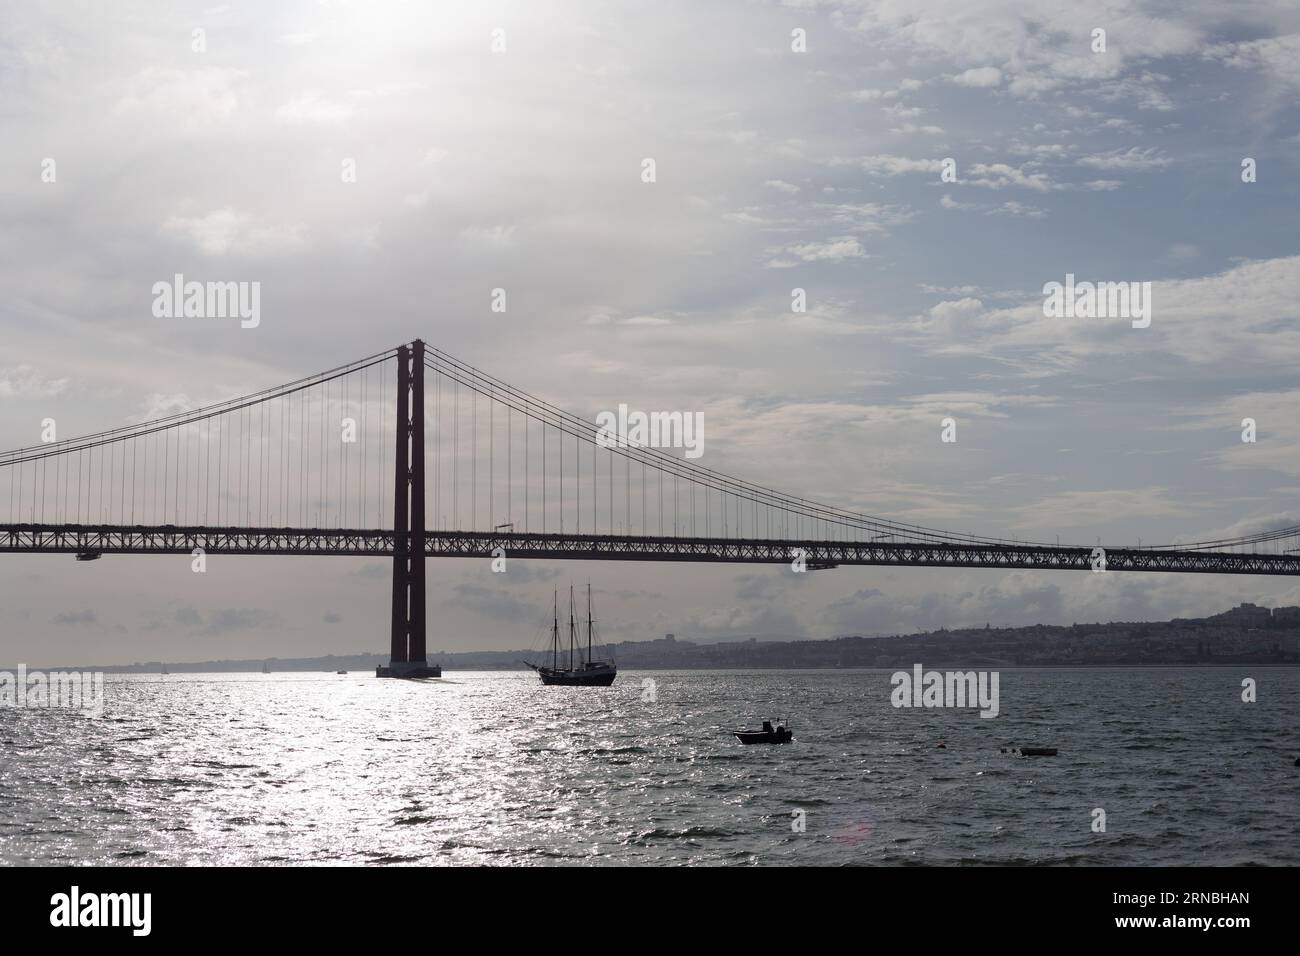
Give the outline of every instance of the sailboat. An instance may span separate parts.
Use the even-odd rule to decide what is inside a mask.
[[[528,666],[537,671],[543,684],[567,686],[610,686],[618,673],[614,660],[595,660],[592,655],[594,628],[591,600],[591,587],[588,583],[586,627],[586,655],[584,660],[576,622],[573,589],[570,587],[570,605],[568,667],[562,667],[560,656],[560,636],[558,616],[558,590],[554,597],[552,637],[552,663],[549,667],[525,661]]]
[[[264,661],[262,671],[263,674],[270,674],[269,662]]]
[[[161,664],[161,672],[160,670],[161,675],[168,675],[168,671],[165,662]]]

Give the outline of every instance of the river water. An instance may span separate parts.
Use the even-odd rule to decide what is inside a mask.
[[[1000,672],[999,716],[985,720],[976,709],[895,709],[889,671],[623,672],[611,689],[547,688],[528,673],[450,673],[440,682],[381,681],[368,674],[109,675],[102,717],[64,710],[0,708],[0,862],[8,864],[834,864],[1300,864],[1299,668],[1241,668],[1007,669]],[[757,727],[763,718],[789,718],[796,740],[785,746],[741,746],[729,730]],[[1056,746],[1057,757],[1023,758],[999,752],[1009,745]],[[1241,701],[1244,677],[1257,681],[1257,703]]]

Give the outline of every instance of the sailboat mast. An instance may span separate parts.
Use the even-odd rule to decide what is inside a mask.
[[[570,591],[570,643],[569,670],[573,671],[573,658],[575,638],[574,601],[573,588],[571,584]]]
[[[555,589],[553,596],[553,660],[552,669],[554,670],[557,665],[558,643],[558,589]]]
[[[588,608],[587,620],[588,642],[588,662],[592,661],[592,624],[591,591],[591,586],[589,581],[588,586],[587,602]]]

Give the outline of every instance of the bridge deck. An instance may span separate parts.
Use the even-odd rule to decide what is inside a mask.
[[[498,547],[510,558],[751,563],[789,563],[802,556],[809,569],[840,565],[950,567],[1092,571],[1092,547],[880,541],[860,542],[502,532],[425,531],[425,553],[429,557],[491,558]],[[0,553],[191,554],[198,547],[207,554],[393,556],[395,534],[392,530],[11,524],[0,526]],[[1109,571],[1139,571],[1273,575],[1300,575],[1300,555],[1280,554],[1105,548],[1105,568]]]

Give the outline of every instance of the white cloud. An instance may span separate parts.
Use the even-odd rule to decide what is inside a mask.
[[[248,73],[237,69],[211,67],[188,70],[151,67],[141,71],[127,82],[127,89],[110,109],[117,115],[147,114],[155,118],[164,116],[167,122],[178,124],[190,133],[205,131],[232,119],[241,105],[240,89],[245,85]]]
[[[353,113],[352,107],[347,104],[328,99],[318,91],[308,91],[294,96],[277,109],[276,117],[285,122],[293,124],[305,124],[318,123],[327,124],[340,123],[350,118]]]
[[[987,211],[989,215],[999,215],[1023,218],[1040,218],[1045,217],[1047,213],[1044,209],[1012,200],[1009,200]]]
[[[258,221],[250,215],[227,206],[196,217],[173,216],[164,221],[161,228],[164,233],[180,236],[190,241],[205,253],[219,255],[232,251],[244,253],[267,253],[298,246],[305,241],[305,227],[299,224],[269,224]]]
[[[999,86],[1002,80],[1002,71],[995,67],[981,67],[967,70],[952,77],[952,82],[961,86],[985,88]]]
[[[1155,147],[1142,148],[1134,146],[1127,150],[1116,149],[1109,152],[1081,157],[1077,164],[1105,170],[1145,171],[1164,168],[1170,165],[1172,160],[1162,154],[1159,148]]]
[[[888,154],[867,155],[856,159],[834,158],[830,161],[830,165],[857,165],[865,172],[875,175],[894,176],[914,172],[939,173],[942,168],[942,159],[916,159]]]
[[[1261,70],[1277,78],[1290,87],[1300,87],[1300,33],[1290,33],[1280,36],[1268,37],[1246,41],[1216,44],[1206,51],[1206,57],[1217,59],[1229,66],[1240,69]]]
[[[969,176],[962,181],[972,185],[992,189],[1000,189],[1013,186],[1031,189],[1037,191],[1047,191],[1055,187],[1046,174],[1033,170],[1030,166],[1015,167],[1004,163],[977,163],[970,167]]]
[[[930,309],[931,317],[944,321],[948,321],[970,317],[979,313],[983,308],[983,303],[977,298],[968,297],[957,300],[951,300],[938,303]]]
[[[1041,294],[1021,305],[986,311],[966,328],[964,341],[945,337],[935,343],[940,350],[977,344],[981,352],[1020,356],[1027,371],[1079,374],[1083,362],[1143,354],[1161,362],[1176,359],[1193,365],[1238,368],[1255,366],[1284,367],[1300,359],[1300,255],[1237,265],[1220,273],[1196,278],[1171,279],[1137,273],[1104,276],[1078,275],[1076,281],[1152,281],[1152,320],[1149,328],[1134,330],[1126,319],[1050,319],[1043,316]],[[922,325],[911,330],[934,333]]]
[[[990,0],[974,5],[955,0],[935,0],[919,5],[909,0],[842,0],[846,21],[874,42],[889,48],[896,47],[964,69],[959,75],[992,85],[992,70],[998,70],[1013,96],[1034,97],[1086,81],[1098,81],[1121,76],[1135,65],[1178,55],[1199,54],[1205,43],[1205,22],[1214,16],[1207,11],[1197,17],[1147,16],[1136,3],[1079,4],[1070,0],[1039,0],[1031,5],[1017,0]],[[1092,28],[1103,25],[1112,39],[1106,54],[1093,54],[1089,47]]]
[[[68,388],[69,378],[49,379],[38,370],[29,365],[20,365],[15,367],[0,369],[0,398],[51,397],[61,394]]]
[[[912,217],[910,210],[899,205],[880,203],[820,203],[815,205],[815,209],[826,214],[826,221],[838,227],[857,232],[884,233],[888,227],[896,226],[910,221]]]
[[[820,242],[814,242],[797,244],[787,247],[787,251],[805,262],[822,261],[836,261],[848,258],[863,258],[866,254],[860,242],[855,237],[839,237]]]

